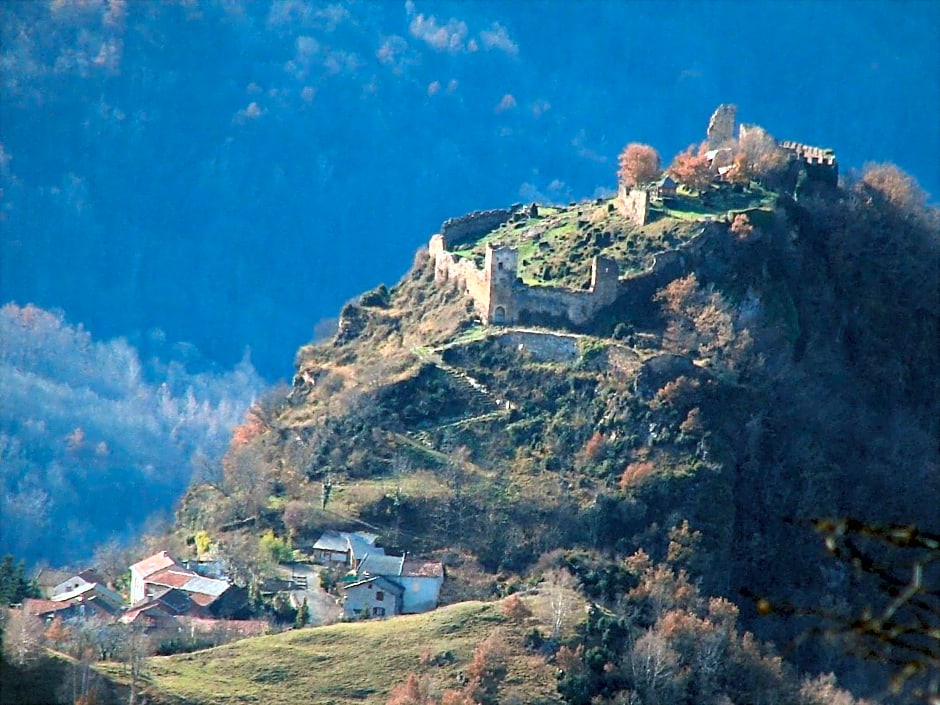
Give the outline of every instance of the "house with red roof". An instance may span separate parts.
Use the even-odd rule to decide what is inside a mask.
[[[238,612],[245,602],[244,591],[231,585],[227,580],[204,577],[179,563],[164,550],[131,566],[131,606],[123,621],[133,621],[145,612],[156,614],[155,610],[165,612],[171,616],[183,615],[206,618],[231,615]]]

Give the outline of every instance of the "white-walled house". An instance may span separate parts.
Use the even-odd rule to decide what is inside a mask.
[[[152,575],[176,565],[175,560],[165,551],[161,551],[130,566],[131,577],[130,594],[130,603],[135,604],[147,597],[146,588],[146,579]]]
[[[417,559],[401,556],[367,555],[359,565],[356,571],[356,580],[344,587],[344,610],[347,616],[358,616],[364,614],[363,609],[368,609],[370,616],[380,616],[371,612],[373,608],[380,607],[374,602],[368,602],[370,592],[375,590],[375,579],[379,578],[398,587],[401,591],[396,613],[385,609],[384,616],[425,612],[435,609],[438,603],[440,590],[444,580],[444,571],[442,562]]]
[[[402,613],[418,613],[432,610],[437,607],[441,587],[444,581],[444,573],[443,564],[439,561],[434,561],[406,558],[403,562],[402,569],[397,581],[404,589],[402,609]]]

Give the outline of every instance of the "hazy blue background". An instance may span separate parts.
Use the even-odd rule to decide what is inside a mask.
[[[668,157],[702,137],[709,113],[719,102],[737,102],[741,119],[762,124],[777,136],[836,148],[844,170],[870,160],[894,160],[936,196],[940,191],[939,4],[928,2],[485,2],[481,3],[248,1],[156,2],[14,0],[0,3],[0,169],[3,189],[0,300],[59,309],[99,337],[127,336],[146,361],[153,338],[193,343],[211,360],[229,367],[250,347],[252,362],[266,378],[290,377],[293,352],[351,296],[382,281],[392,283],[408,268],[413,253],[448,215],[525,200],[568,201],[606,192],[615,185],[616,155],[628,140],[648,141]]]

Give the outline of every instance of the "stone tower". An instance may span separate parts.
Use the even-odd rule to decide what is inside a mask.
[[[484,266],[484,275],[488,283],[489,298],[486,308],[486,322],[498,324],[515,322],[518,318],[515,299],[515,287],[517,274],[518,256],[515,249],[501,244],[487,244],[486,248]]]
[[[608,257],[596,256],[592,260],[591,289],[599,306],[607,305],[616,300],[619,290],[619,267],[617,261]]]
[[[733,140],[735,136],[737,106],[733,104],[720,104],[711,116],[707,129],[706,138],[711,148],[716,148],[729,141]]]

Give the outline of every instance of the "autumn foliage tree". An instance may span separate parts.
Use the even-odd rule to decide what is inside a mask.
[[[742,180],[772,181],[786,169],[788,162],[788,157],[786,152],[778,146],[777,140],[768,132],[759,126],[752,126],[743,134],[738,144],[738,153],[735,159],[735,171]]]
[[[868,197],[876,196],[896,207],[903,208],[921,208],[926,200],[926,196],[915,179],[901,170],[893,164],[887,163],[867,163],[864,168],[857,190]]]
[[[633,186],[651,181],[657,178],[661,172],[661,159],[659,153],[650,145],[639,143],[629,143],[619,155],[619,164],[620,168],[618,174],[620,182],[628,188]]]
[[[702,150],[698,147],[691,145],[684,151],[676,155],[669,167],[668,171],[678,183],[696,190],[701,190],[708,187],[713,178],[711,167]]]

